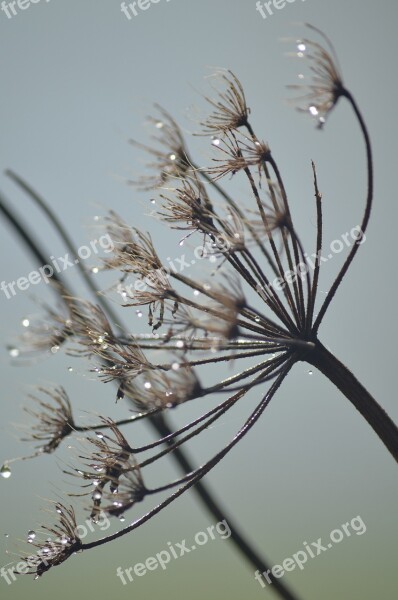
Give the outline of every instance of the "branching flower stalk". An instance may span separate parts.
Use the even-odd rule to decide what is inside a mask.
[[[201,486],[201,479],[221,461],[257,423],[293,366],[302,360],[315,367],[333,382],[368,422],[394,458],[398,461],[398,429],[386,413],[356,378],[317,338],[322,321],[358,250],[369,221],[373,197],[373,168],[371,144],[365,121],[351,92],[344,85],[333,47],[321,31],[309,26],[321,41],[297,40],[296,57],[311,64],[312,78],[309,83],[302,77],[298,107],[316,118],[321,128],[340,99],[349,101],[360,127],[366,147],[368,188],[360,233],[319,309],[317,295],[320,274],[323,229],[322,200],[314,162],[312,168],[317,223],[316,258],[311,272],[304,246],[295,227],[283,175],[269,144],[259,139],[249,118],[250,113],[240,81],[229,70],[221,74],[222,89],[216,99],[208,98],[213,112],[202,123],[202,134],[211,136],[215,157],[211,166],[199,167],[190,156],[183,135],[175,120],[159,106],[160,117],[149,119],[156,129],[155,146],[133,143],[152,155],[151,172],[132,184],[159,194],[153,205],[156,218],[184,234],[180,246],[197,235],[202,242],[202,259],[215,267],[208,279],[200,283],[188,269],[194,261],[188,262],[185,269],[165,266],[150,235],[131,226],[112,211],[104,220],[105,229],[114,242],[113,254],[104,258],[100,270],[117,273],[115,287],[128,314],[134,309],[141,318],[146,312],[150,335],[138,335],[123,328],[104,297],[97,298],[100,305],[76,298],[67,286],[56,281],[63,310],[46,312],[57,325],[57,345],[71,355],[90,361],[90,370],[104,383],[114,382],[117,387],[116,398],[133,404],[137,414],[117,422],[106,416],[91,426],[78,425],[72,417],[71,404],[64,389],[42,390],[53,402],[38,400],[43,412],[34,411],[33,441],[44,443],[42,452],[53,452],[67,436],[86,433],[85,451],[66,472],[82,480],[82,497],[90,496],[91,515],[94,520],[102,509],[111,516],[122,518],[150,495],[171,492],[164,500],[117,532],[90,543],[74,540],[80,550],[89,550],[132,532],[193,486]],[[194,436],[204,436],[207,429],[250,393],[258,393],[261,399],[232,439],[198,468],[190,467],[181,451]],[[211,395],[215,406],[174,432],[169,429],[163,417],[169,410]],[[186,473],[182,477],[151,487],[146,483],[146,467],[168,456],[179,456]],[[135,448],[120,428],[147,418],[156,423],[159,439]],[[48,353],[53,346],[53,330],[49,331],[47,342],[40,328],[32,326],[24,336],[24,348]],[[247,183],[246,203],[234,200],[220,183],[223,178],[239,176]],[[233,366],[233,373],[209,383],[221,365]],[[274,588],[283,599],[295,596],[276,579]],[[255,564],[251,549],[241,540],[240,549]],[[202,487],[203,497],[216,515],[218,509]],[[56,553],[53,564],[61,563],[69,554]],[[252,366],[238,366],[251,358]]]

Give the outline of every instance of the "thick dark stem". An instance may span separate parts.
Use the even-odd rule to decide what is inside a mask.
[[[330,381],[336,385],[367,421],[375,432],[383,442],[398,463],[398,428],[384,410],[349,370],[331,353],[318,341],[316,347],[310,354],[306,355],[305,360],[321,371]]]

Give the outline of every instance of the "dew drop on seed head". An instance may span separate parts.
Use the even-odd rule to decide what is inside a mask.
[[[174,362],[172,365],[172,370],[176,371],[179,370],[180,366],[178,362]]]
[[[155,126],[156,126],[157,129],[162,129],[164,125],[163,123],[164,122],[158,121]]]
[[[178,340],[176,343],[176,347],[180,349],[183,349],[185,346],[185,344],[183,340]]]
[[[1,476],[5,479],[7,479],[11,477],[11,470],[7,464],[3,464],[3,465],[0,470],[0,472]]]
[[[102,439],[104,438],[104,434],[100,432],[96,432],[96,434],[97,438]]]
[[[150,382],[145,382],[144,385],[145,389],[151,389],[152,386]]]
[[[150,200],[151,204],[155,204],[156,202],[156,200],[154,199],[152,199]]]
[[[99,268],[97,267],[93,267],[91,270],[93,274],[97,274],[99,272]]]
[[[176,155],[173,153],[169,155],[169,159],[172,161],[175,161],[176,159]]]
[[[220,140],[221,141],[218,137],[214,136],[212,138],[212,145],[217,146],[221,145],[220,144]]]
[[[18,349],[14,347],[9,349],[9,355],[13,358],[18,357],[20,353],[19,349]]]
[[[100,500],[102,497],[102,493],[98,490],[96,490],[93,494],[92,496],[93,500]]]
[[[100,220],[100,216],[97,215],[93,217],[94,222],[95,221],[99,221]]]
[[[308,373],[309,375],[313,375],[313,371],[311,370],[309,370]]]
[[[72,367],[68,367],[68,372],[73,372],[73,368]]]
[[[143,314],[141,310],[136,310],[136,314],[138,318],[142,318]]]
[[[28,543],[32,543],[36,536],[36,533],[32,530],[28,532],[27,539]]]
[[[120,522],[124,523],[126,519],[124,515],[121,515],[119,518]]]
[[[318,110],[315,105],[314,107],[313,105],[311,106],[310,106],[308,110],[309,110],[310,114],[313,116],[317,116],[319,111]]]
[[[26,318],[22,320],[22,326],[27,327],[29,327],[30,323],[29,319]]]
[[[60,346],[56,345],[55,345],[51,348],[51,352],[54,354],[58,352],[60,348]]]

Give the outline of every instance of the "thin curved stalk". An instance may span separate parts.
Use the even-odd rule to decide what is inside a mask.
[[[370,217],[372,205],[374,184],[373,167],[372,148],[370,139],[366,124],[364,120],[357,104],[351,93],[344,88],[341,95],[346,98],[350,103],[358,120],[364,138],[366,149],[368,186],[365,210],[361,226],[361,236],[365,234]],[[312,330],[316,334],[324,316],[335,294],[351,264],[357,252],[361,242],[360,240],[356,240],[344,264],[327,295],[316,319]]]

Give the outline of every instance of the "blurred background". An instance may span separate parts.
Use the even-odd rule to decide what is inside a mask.
[[[283,172],[297,228],[308,252],[314,252],[315,218],[310,160],[315,159],[324,200],[326,245],[361,222],[366,186],[363,142],[349,107],[342,103],[331,116],[324,131],[318,131],[309,117],[298,114],[286,102],[286,84],[295,82],[300,65],[285,56],[294,46],[281,42],[281,38],[301,38],[305,33],[297,22],[309,22],[325,30],[335,43],[347,87],[354,93],[365,115],[374,145],[376,185],[374,208],[366,239],[322,326],[319,337],[356,375],[394,419],[398,420],[395,383],[396,351],[395,179],[397,78],[396,2],[297,0],[263,20],[253,1],[162,0],[128,20],[117,0],[40,1],[10,18],[0,11],[0,63],[2,90],[0,97],[0,189],[37,234],[50,255],[63,256],[67,250],[42,215],[3,172],[11,167],[46,198],[79,247],[98,235],[99,217],[110,207],[135,226],[150,230],[162,257],[181,255],[177,236],[172,243],[164,225],[150,218],[152,194],[139,192],[125,183],[142,171],[142,154],[127,142],[131,138],[147,141],[146,118],[156,101],[173,114],[188,135],[199,128],[193,117],[204,104],[200,93],[210,93],[206,78],[214,67],[232,68],[243,84],[257,135],[269,142]],[[282,579],[303,599],[393,600],[397,595],[396,571],[398,543],[397,511],[398,487],[396,464],[370,428],[329,381],[303,364],[296,366],[256,427],[206,478],[206,483],[272,566],[301,549],[303,542],[316,540],[360,514],[367,528],[365,535],[352,537]],[[1,595],[10,599],[67,598],[85,593],[95,598],[186,598],[274,598],[271,588],[262,589],[249,568],[228,541],[217,539],[169,564],[167,571],[156,570],[123,587],[116,575],[116,567],[128,568],[183,539],[189,540],[214,523],[191,491],[134,533],[108,545],[77,556],[37,581],[25,576],[12,585],[0,580]],[[76,416],[88,420],[87,410],[120,418],[128,414],[126,403],[114,404],[114,388],[91,377],[85,363],[60,354],[21,367],[5,349],[22,330],[22,321],[41,311],[33,297],[52,302],[51,290],[42,284],[8,299],[0,292],[2,410],[0,463],[30,451],[19,439],[12,423],[30,424],[21,407],[34,384],[63,384],[73,401]],[[69,457],[66,447],[58,454],[11,465],[12,477],[0,480],[0,564],[7,565],[30,530],[49,517],[41,513],[46,498],[61,498],[71,485],[61,471]],[[196,465],[214,453],[238,430],[256,399],[255,394],[191,445],[190,454]],[[38,267],[8,225],[0,220],[0,279],[9,283]],[[190,147],[197,163],[208,164],[211,151],[209,138],[194,138]],[[338,254],[323,267],[320,290],[326,292],[344,258]],[[170,459],[150,471],[153,483],[178,472]],[[175,426],[197,412],[188,405],[169,415]],[[67,277],[79,294],[89,297],[76,269],[69,269]],[[145,424],[134,427],[134,443],[152,439],[153,432]],[[131,332],[143,330],[134,310],[121,313]],[[233,181],[228,186],[240,203],[245,203],[245,187]],[[110,282],[98,274],[100,288]],[[137,506],[130,518],[135,518],[143,507]]]

